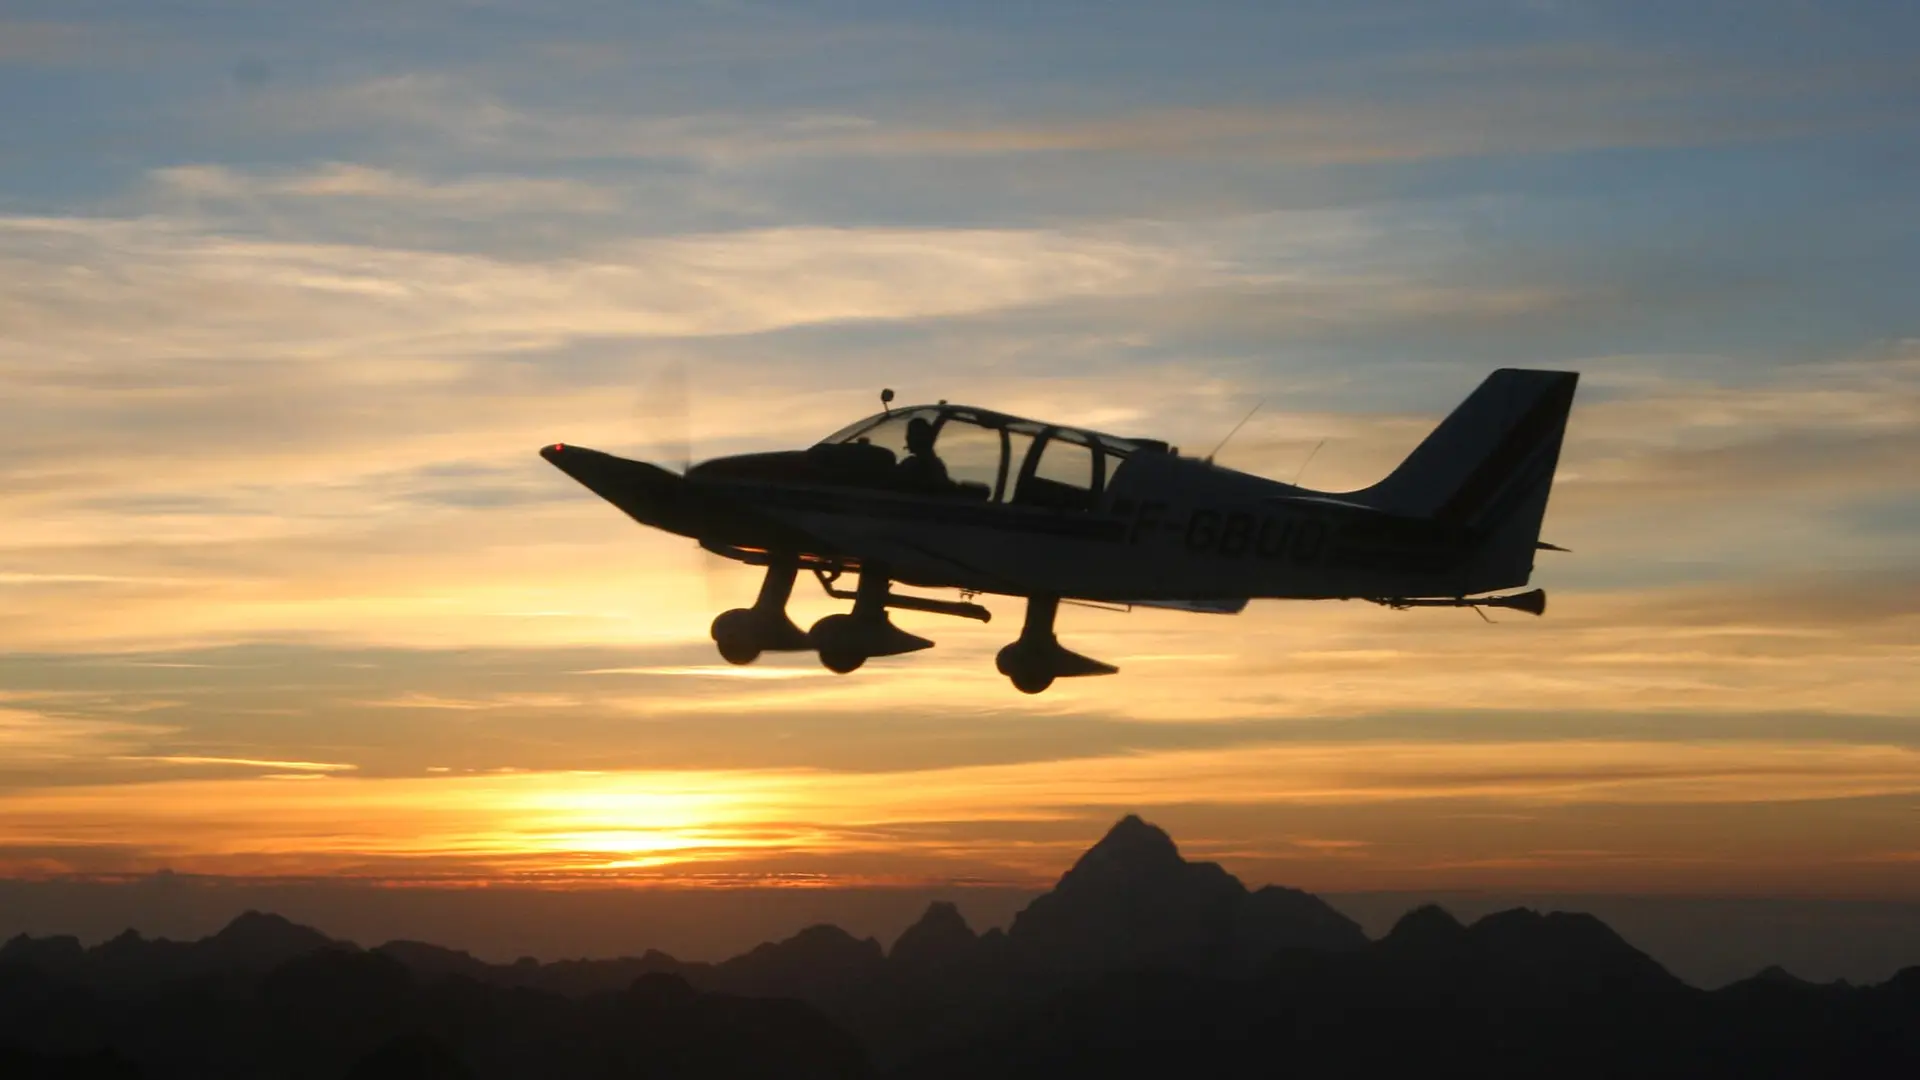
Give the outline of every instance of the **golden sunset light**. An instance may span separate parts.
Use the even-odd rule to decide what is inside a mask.
[[[1154,1076],[1920,1076],[1920,7],[1874,0],[1352,0],[1348,2],[345,0],[337,4],[7,0],[0,12],[0,1076],[892,1080]]]
[[[1739,19],[1577,3],[1384,5],[1373,15],[1250,5],[1052,15],[934,2],[863,14],[825,5],[449,4],[75,9],[34,0],[0,15],[0,90],[15,107],[0,172],[0,901],[7,887],[285,889],[727,892],[808,887],[845,904],[1049,889],[1115,822],[1135,813],[1247,883],[1407,901],[1447,892],[1920,903],[1920,344],[1911,78],[1899,28],[1743,6]],[[903,509],[848,480],[883,450],[945,486]],[[912,416],[998,447],[985,462],[913,447]],[[799,570],[779,629],[781,575],[804,557],[836,572],[833,596]],[[1546,606],[1415,607],[1519,596],[1537,588]],[[1147,607],[1246,601],[1237,615]],[[311,910],[372,911],[361,893]]]

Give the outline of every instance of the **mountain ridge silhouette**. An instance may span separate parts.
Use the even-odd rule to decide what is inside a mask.
[[[1377,941],[1312,894],[1273,885],[1251,890],[1217,864],[1187,860],[1163,829],[1126,815],[1004,929],[976,933],[954,904],[935,902],[889,946],[822,923],[716,963],[683,961],[654,950],[637,957],[491,963],[454,948],[400,939],[367,949],[267,912],[249,911],[197,942],[148,939],[131,930],[88,948],[71,936],[15,937],[0,946],[0,1070],[7,1075],[568,1076],[589,1075],[921,1077],[1225,1071],[1241,1059],[1279,1061],[1306,1075],[1369,1075],[1388,1068],[1459,1069],[1490,1075],[1767,1075],[1920,1073],[1920,967],[1875,986],[1817,985],[1772,968],[1712,993],[1689,986],[1591,915],[1512,908],[1465,924],[1437,905],[1412,909]]]

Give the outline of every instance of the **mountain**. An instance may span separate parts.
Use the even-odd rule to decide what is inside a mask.
[[[784,941],[759,945],[747,953],[717,965],[709,979],[714,985],[737,992],[763,996],[794,997],[812,1001],[835,1001],[876,980],[884,967],[884,954],[881,945],[873,938],[857,939],[835,925],[818,925],[806,928]]]
[[[572,997],[520,987],[491,986],[461,976],[420,979],[391,955],[330,944],[256,974],[182,978],[161,984],[82,988],[21,964],[0,964],[0,1076],[281,1077],[297,1080],[349,1077],[667,1077],[772,1076],[855,1080],[873,1075],[864,1047],[814,1009],[799,1002],[702,993],[673,975],[640,977],[624,990]]]
[[[1184,860],[1168,833],[1130,814],[1082,856],[1049,893],[1040,896],[1016,916],[1008,933],[1010,952],[1019,966],[1050,972],[1087,972],[1146,967],[1169,967],[1191,970],[1235,969],[1256,962],[1279,948],[1359,949],[1369,942],[1358,925],[1308,893],[1271,887],[1253,893],[1216,863]]]
[[[456,976],[478,980],[488,979],[493,967],[464,951],[408,940],[394,940],[374,948],[375,953],[391,958],[415,974],[424,978],[436,978]]]
[[[1591,917],[1515,909],[1464,925],[1439,908],[1424,908],[1405,916],[1388,936],[1359,950],[1286,950],[1275,954],[1254,973],[1240,977],[1179,968],[1110,972],[1086,978],[972,1032],[897,1063],[889,1075],[902,1080],[952,1080],[976,1076],[1052,1078],[1070,1075],[1219,1075],[1244,1073],[1304,1076],[1469,1075],[1484,1077],[1801,1077],[1815,1075],[1890,1077],[1920,1075],[1920,968],[1873,988],[1820,987],[1779,979],[1759,979],[1711,993],[1686,986]]]
[[[334,946],[334,940],[314,929],[296,924],[279,915],[249,910],[237,917],[212,937],[190,946],[183,954],[191,968],[204,971],[269,968],[301,956]]]
[[[0,1076],[123,1076],[273,1075],[290,1077],[871,1076],[877,1069],[898,1080],[1073,1075],[1266,1071],[1315,1076],[1464,1073],[1486,1076],[1920,1076],[1920,967],[1878,986],[1814,985],[1774,969],[1710,994],[1686,985],[1593,916],[1515,908],[1465,924],[1437,905],[1410,910],[1377,942],[1311,894],[1272,885],[1252,891],[1216,864],[1186,860],[1166,832],[1132,815],[1121,820],[1005,929],[976,934],[954,904],[935,903],[890,946],[819,924],[719,963],[686,962],[653,950],[635,958],[494,964],[432,943],[394,940],[369,951],[267,913],[249,912],[200,942],[150,941],[131,931],[87,949],[71,937],[17,937],[0,946]]]
[[[925,974],[964,965],[975,959],[979,948],[979,939],[955,905],[949,902],[932,902],[920,919],[900,935],[887,955],[888,964],[897,971]]]
[[[130,929],[101,944],[83,949],[73,937],[34,939],[21,934],[0,947],[0,965],[21,964],[86,985],[122,987],[153,984],[195,976],[217,976],[262,971],[316,950],[343,945],[312,928],[301,926],[277,915],[247,910],[211,937],[192,942],[147,939]]]

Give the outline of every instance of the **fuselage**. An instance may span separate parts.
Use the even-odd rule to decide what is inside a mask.
[[[958,406],[890,410],[806,450],[742,455],[701,462],[682,478],[651,466],[576,448],[549,448],[548,458],[637,520],[694,538],[713,550],[747,560],[773,550],[797,553],[810,563],[851,568],[882,562],[889,576],[907,584],[1022,596],[1044,594],[1109,602],[1462,595],[1522,583],[1475,575],[1476,532],[1468,526],[1390,512],[1337,495],[1303,489],[1184,456],[1153,440],[1127,439]],[[918,449],[941,459],[939,484],[907,468],[911,448],[895,444],[896,421],[916,418],[933,427],[932,443]]]

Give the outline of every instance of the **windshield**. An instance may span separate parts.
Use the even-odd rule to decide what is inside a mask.
[[[887,418],[887,414],[874,414],[847,426],[820,440],[819,445],[831,445],[853,442],[855,437]]]
[[[868,417],[837,432],[817,445],[813,455],[842,483],[922,494],[1076,511],[1092,511],[1121,461],[1144,448],[1142,442],[1031,421],[984,410],[943,404],[898,409]]]

